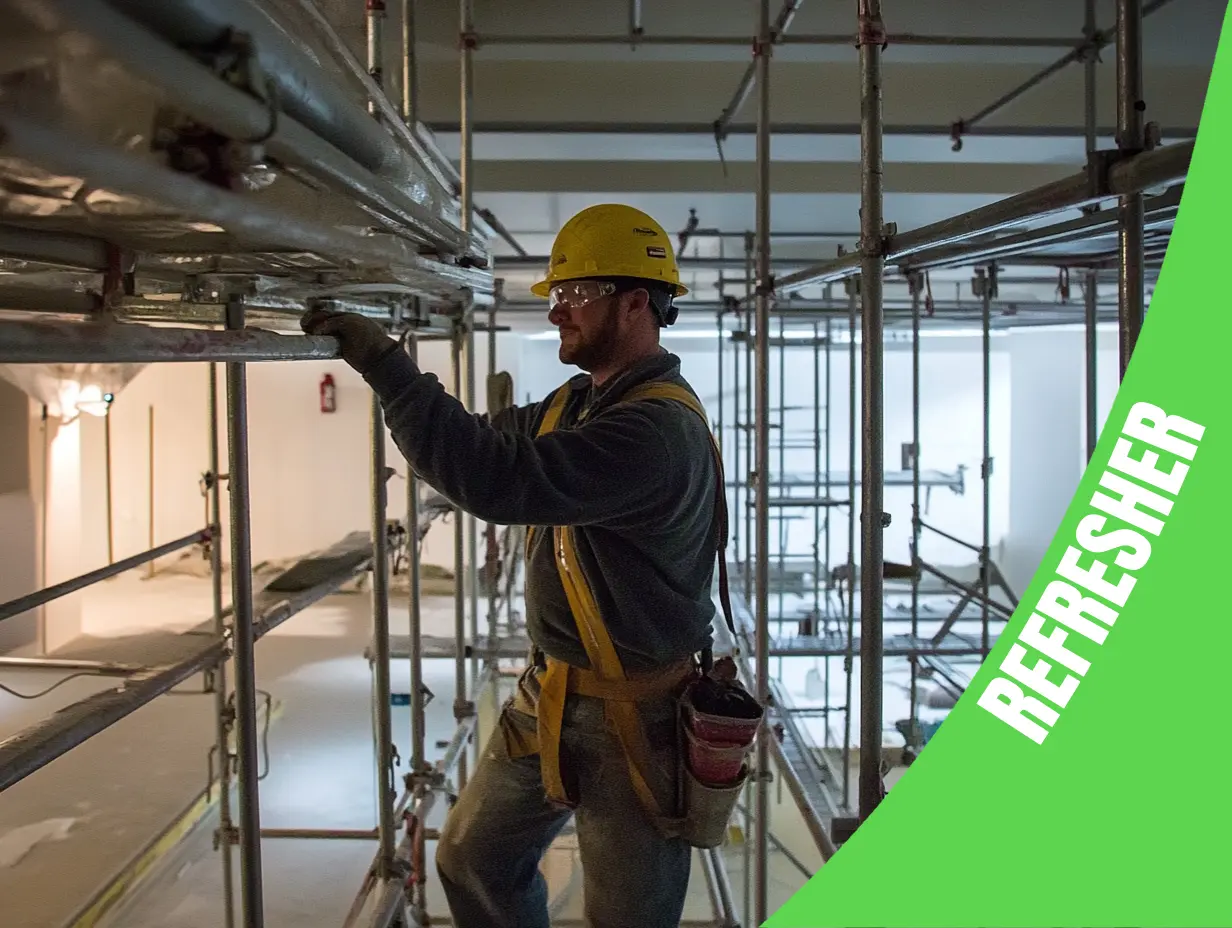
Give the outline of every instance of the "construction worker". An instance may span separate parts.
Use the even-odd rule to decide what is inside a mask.
[[[548,894],[539,866],[547,848],[573,815],[582,864],[585,923],[590,928],[674,928],[680,921],[690,875],[691,845],[663,824],[679,806],[681,766],[676,691],[711,642],[719,470],[705,418],[682,403],[650,395],[667,384],[696,398],[680,374],[680,359],[661,348],[659,332],[677,317],[673,300],[684,293],[670,238],[653,218],[628,206],[602,205],[583,210],[562,228],[553,244],[547,276],[531,290],[548,301],[548,319],[560,332],[559,360],[585,370],[542,402],[506,410],[489,420],[471,414],[429,373],[423,373],[374,322],[357,315],[310,312],[302,320],[305,332],[339,337],[343,356],[378,394],[396,444],[421,479],[483,522],[529,526],[525,585],[527,630],[534,647],[530,663],[441,832],[436,858],[453,921],[460,928],[549,928]],[[580,632],[584,598],[604,627]],[[591,659],[595,640],[606,636],[612,649]],[[623,675],[626,690],[610,693],[603,682]],[[634,704],[640,731],[627,727]]]

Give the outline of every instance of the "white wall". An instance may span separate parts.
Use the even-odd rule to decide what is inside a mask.
[[[34,471],[40,452],[38,435],[34,433],[29,400],[22,392],[4,380],[0,380],[0,435],[5,451],[0,457],[0,602],[5,602],[29,592],[38,586],[38,526],[36,516]],[[0,653],[33,646],[38,640],[38,610],[0,621]]]
[[[251,525],[254,562],[295,557],[329,546],[349,532],[369,530],[370,389],[344,362],[253,363],[247,366]],[[208,466],[208,367],[200,363],[150,365],[119,395],[112,407],[112,449],[115,556],[121,558],[149,549],[149,409],[154,408],[154,545],[185,535],[205,524],[205,508],[198,482]],[[84,456],[88,463],[83,533],[90,563],[106,563],[102,420],[86,421]],[[390,518],[405,517],[406,464],[387,433],[387,461],[399,474],[388,484]],[[452,393],[448,342],[432,341],[419,345],[420,366],[438,375]],[[425,542],[425,561],[452,568],[452,528],[436,523]],[[486,404],[487,336],[476,336],[476,402]],[[319,382],[329,372],[337,385],[337,412],[325,415],[319,411]],[[221,468],[226,471],[225,368],[218,366]],[[503,334],[496,354],[501,367],[517,377],[516,360]],[[224,491],[223,533],[230,532]]]
[[[973,544],[981,543],[982,501],[979,471],[981,452],[982,365],[978,338],[926,338],[921,341],[921,467],[952,472],[960,463],[967,466],[965,493],[961,496],[941,487],[920,496],[925,520]],[[807,407],[787,414],[788,434],[809,444],[806,448],[785,450],[783,461],[787,472],[812,475],[816,456],[811,444],[815,406],[813,350],[807,346],[787,348],[781,377],[777,348],[772,353],[769,404]],[[991,445],[996,464],[991,489],[992,538],[994,546],[1008,531],[1009,469],[1009,367],[1003,339],[997,337],[991,367]],[[898,346],[888,346],[885,355],[885,457],[887,469],[897,469],[901,462],[900,445],[912,441],[911,353]],[[715,339],[665,337],[664,346],[681,357],[683,374],[706,403],[713,423],[718,421],[718,364]],[[849,366],[847,345],[834,345],[830,359],[830,453],[832,473],[848,471],[849,427]],[[527,340],[523,349],[524,376],[519,389],[520,402],[528,390],[538,399],[564,380],[572,370],[556,362],[557,343],[549,340]],[[911,487],[886,487],[885,505],[893,520],[886,534],[886,558],[901,561],[909,559]],[[787,551],[811,554],[814,530],[813,512],[801,509],[792,511],[805,517],[789,522]],[[926,537],[921,550],[936,563],[969,563],[971,553],[938,536]],[[835,509],[832,514],[830,551],[832,564],[847,560],[847,510]],[[735,355],[730,344],[724,345],[724,426],[732,428]],[[733,432],[727,431],[724,444],[729,477],[735,477]],[[740,363],[741,420],[749,419],[744,397],[746,378],[742,353]],[[771,433],[771,469],[780,471],[777,433]],[[847,498],[846,484],[831,489],[833,498]],[[860,423],[860,386],[857,381],[856,423]],[[856,437],[856,472],[860,469],[860,436]],[[772,523],[772,550],[777,551],[777,528]],[[748,471],[748,463],[741,450],[740,470]],[[780,380],[784,385],[784,403],[780,404]]]

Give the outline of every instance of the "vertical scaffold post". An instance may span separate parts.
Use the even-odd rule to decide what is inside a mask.
[[[740,360],[741,350],[739,341],[733,341],[732,348],[733,410],[730,428],[733,464],[730,473],[735,475],[732,490],[735,517],[732,521],[733,547],[735,562],[740,564],[744,555],[744,542],[742,530],[741,508],[744,498],[741,493],[741,389]],[[737,301],[733,298],[732,310],[733,314],[733,334],[742,328],[742,314]],[[719,336],[722,342],[725,333],[721,330]]]
[[[216,748],[219,765],[218,783],[219,805],[218,845],[221,860],[224,913],[224,928],[233,928],[235,922],[234,889],[231,836],[233,832],[231,813],[232,773],[230,751],[230,736],[233,718],[228,703],[227,664],[225,660],[219,663],[213,674],[216,722]],[[212,598],[215,635],[222,639],[226,637],[227,629],[224,618],[223,595],[221,488],[217,363],[211,362],[208,369],[209,483],[208,489],[211,533],[210,552]]]
[[[832,497],[831,424],[831,397],[832,387],[831,372],[832,326],[830,313],[828,311],[825,318],[824,427],[824,492],[827,497]],[[831,564],[832,551],[831,514],[829,507],[825,512],[824,531],[824,550],[823,575],[825,579],[824,610],[825,621],[818,632],[828,629],[830,616]],[[831,659],[828,655],[824,660],[825,674],[825,729],[823,747],[830,748],[831,726]],[[826,284],[824,300],[827,310],[831,309],[831,286]]]
[[[461,43],[460,82],[462,142],[461,159],[461,209],[463,230],[469,234],[473,231],[473,200],[474,188],[473,165],[473,57],[475,46],[473,0],[459,0]],[[465,582],[468,598],[470,640],[473,644],[478,638],[477,519],[467,512],[464,518],[466,538],[466,561]],[[473,302],[469,299],[464,307],[466,324],[465,360],[466,376],[465,406],[473,412],[476,408],[476,371]],[[479,679],[479,662],[477,657],[472,657],[471,664],[472,684]],[[477,746],[480,739],[476,736],[474,740]]]
[[[744,509],[746,548],[746,556],[744,564],[744,588],[748,598],[753,586],[753,562],[756,555],[756,541],[754,534],[755,499],[750,501],[747,497],[755,494],[755,489],[750,485],[749,472],[755,472],[758,464],[755,458],[755,422],[756,418],[754,394],[755,390],[753,362],[755,354],[756,306],[754,293],[755,285],[755,235],[746,231],[745,238],[746,287],[745,304],[746,333],[745,346],[745,393],[747,420],[744,424],[744,434],[747,438],[745,459],[747,469],[737,476],[746,487],[746,502]]]
[[[454,526],[455,602],[455,689],[454,712],[455,720],[460,724],[469,717],[469,708],[467,678],[466,637],[465,533],[463,511],[456,505],[453,509]],[[451,361],[453,376],[454,395],[460,398],[463,393],[463,355],[465,320],[464,315],[455,320],[451,340]],[[459,754],[457,779],[458,790],[465,788],[468,775],[468,751],[465,744]]]
[[[883,425],[883,286],[884,250],[881,54],[886,40],[879,0],[859,0],[858,36],[861,77],[861,306],[862,310],[863,418],[861,545],[861,745],[859,763],[859,815],[862,822],[875,810],[883,795],[881,768],[882,729],[883,595]]]
[[[409,464],[407,470],[407,564],[409,589],[408,594],[408,632],[410,659],[411,752],[410,767],[413,779],[423,776],[428,772],[426,761],[426,728],[423,665],[421,593],[421,554],[419,540],[419,498],[418,479]],[[426,924],[426,872],[416,873],[416,884],[412,888],[412,910],[421,922]],[[426,835],[423,828],[416,828],[415,833],[415,860],[425,860]],[[418,362],[417,337],[412,331],[407,338],[407,351],[412,361]]]
[[[460,723],[470,715],[465,661],[467,596],[470,596],[472,633],[477,632],[477,591],[474,573],[475,543],[475,525],[473,517],[455,508],[455,531],[456,615],[455,642],[457,647],[455,717]],[[473,55],[476,44],[473,0],[459,0],[460,54],[460,185],[462,229],[469,234],[473,228]],[[465,402],[472,410],[474,405],[474,357],[473,306],[469,297],[462,308],[461,327],[455,326],[452,344],[456,397],[463,400],[462,353],[464,347],[467,376]],[[465,746],[459,755],[458,786],[464,788],[467,778],[467,750]],[[476,661],[472,669],[476,679],[478,674]]]
[[[1142,75],[1142,0],[1116,0],[1117,145],[1122,154],[1144,151],[1146,144]],[[1143,324],[1145,295],[1144,268],[1144,196],[1139,192],[1120,197],[1118,208],[1120,375],[1123,380]]]
[[[497,326],[498,312],[504,298],[504,280],[499,278],[494,281],[494,297],[488,313],[487,366],[489,389],[497,373]],[[499,635],[498,594],[496,574],[494,570],[490,577],[488,620],[488,636],[494,640]],[[496,525],[488,524],[485,528],[486,537],[495,542],[497,531]],[[498,684],[494,678],[492,685],[493,692],[497,690]],[[496,409],[488,409],[489,416],[495,415]]]
[[[1085,272],[1084,289],[1085,331],[1085,426],[1087,459],[1093,456],[1097,442],[1098,422],[1097,343],[1097,271],[1092,267]],[[1084,59],[1084,112],[1086,148],[1088,159],[1092,158],[1098,146],[1097,129],[1097,51],[1093,45],[1087,49]],[[1095,0],[1085,0],[1084,37],[1091,43],[1097,31]]]
[[[769,547],[769,373],[770,305],[773,289],[770,267],[770,114],[769,69],[771,46],[769,0],[761,0],[755,54],[758,94],[756,157],[757,163],[756,216],[757,245],[756,308],[756,493],[756,685],[758,702],[769,707],[769,617],[768,613]],[[755,824],[755,924],[763,924],[768,917],[770,783],[769,714],[767,710],[757,744],[757,783]]]
[[[238,835],[243,928],[264,928],[259,801],[257,715],[255,684],[255,647],[252,573],[246,382],[246,363],[227,361],[226,366],[231,544],[235,702],[235,724],[238,760]],[[232,297],[226,305],[226,329],[241,330],[244,326],[244,304],[240,298]]]
[[[378,836],[379,840],[378,877],[383,880],[390,878],[395,842],[392,723],[391,708],[388,539],[386,524],[387,496],[385,425],[380,399],[373,395],[371,402],[371,476],[372,576],[372,597],[374,652],[374,715],[376,724],[378,804]]]
[[[920,306],[923,283],[922,274],[917,271],[910,275],[909,282],[912,310],[912,462],[911,590],[911,633],[913,641],[919,637],[919,601],[921,520],[920,501],[921,482],[920,459],[920,367],[921,363],[920,344]],[[914,733],[918,718],[918,688],[919,666],[918,656],[913,653],[910,658],[910,730]]]
[[[401,114],[404,122],[413,129],[418,121],[418,74],[416,62],[417,41],[415,23],[415,12],[413,0],[400,0],[401,24],[402,106]]]
[[[385,0],[365,0],[366,17],[367,65],[370,76],[378,88],[384,88],[383,49],[384,45],[384,29],[387,13]],[[368,112],[379,119],[376,101],[368,100]]]
[[[982,479],[982,540],[980,552],[981,630],[981,654],[986,659],[991,648],[990,633],[991,545],[991,482],[992,462],[990,439],[991,417],[991,302],[997,291],[997,268],[993,265],[987,269],[986,275],[982,270],[976,278],[981,300],[982,338],[982,457],[981,471]]]
[[[850,807],[851,750],[853,721],[852,713],[854,666],[856,549],[856,522],[858,507],[856,496],[858,364],[856,351],[857,341],[857,313],[861,278],[848,277],[845,282],[848,296],[848,365],[849,369],[848,476],[848,530],[846,625],[844,664],[845,683],[843,761],[843,807]]]

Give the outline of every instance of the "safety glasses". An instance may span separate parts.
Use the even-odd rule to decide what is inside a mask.
[[[580,280],[563,282],[553,287],[549,293],[549,310],[558,308],[575,309],[616,292],[616,285],[611,282],[605,282]]]

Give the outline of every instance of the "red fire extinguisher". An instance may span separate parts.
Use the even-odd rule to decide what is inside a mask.
[[[320,411],[323,413],[334,413],[336,410],[336,389],[335,382],[331,374],[326,373],[322,379],[320,385]]]

